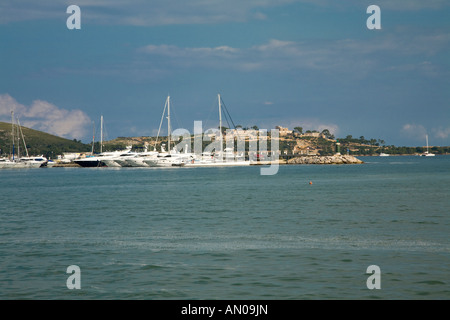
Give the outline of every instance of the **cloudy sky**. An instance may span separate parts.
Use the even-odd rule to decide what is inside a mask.
[[[105,120],[106,138],[111,139],[120,136],[143,136],[156,134],[167,95],[171,95],[173,128],[186,128],[193,133],[194,120],[202,120],[205,128],[217,126],[217,93],[221,94],[235,124],[270,129],[277,125],[320,130],[327,128],[338,137],[348,136],[382,139],[388,144],[413,146],[425,144],[425,134],[429,135],[430,145],[450,145],[450,2],[445,0],[347,1],[323,0],[171,0],[130,1],[120,0],[22,1],[2,0],[0,6],[0,121],[10,121],[10,113],[13,109],[23,125],[66,137],[91,141],[93,123],[98,128],[101,114]],[[70,16],[65,9],[73,3],[81,8],[81,30],[69,30],[65,23]],[[381,8],[381,30],[369,30],[365,24],[370,15],[365,11],[373,3]]]

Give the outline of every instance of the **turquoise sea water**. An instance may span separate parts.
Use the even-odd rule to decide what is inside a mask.
[[[281,166],[277,175],[261,176],[258,166],[226,168],[52,168],[0,171],[0,299],[270,299],[274,300],[323,299],[450,299],[450,156],[430,157],[363,157],[363,165],[297,165]],[[69,290],[65,284],[69,276],[65,271],[69,265],[78,265],[81,271],[81,289]],[[381,271],[381,289],[368,290],[366,283],[369,276],[366,272],[369,265],[378,265]]]

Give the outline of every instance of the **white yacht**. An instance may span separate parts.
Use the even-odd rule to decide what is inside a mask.
[[[436,155],[432,153],[429,153],[428,139],[428,135],[426,135],[426,146],[427,150],[423,153],[422,152],[421,156],[431,157]]]
[[[117,166],[122,167],[131,167],[131,165],[128,161],[128,160],[136,158],[138,155],[138,153],[129,151],[131,152],[129,152],[123,153],[115,157],[111,157],[110,159],[104,161],[105,165],[109,167]]]
[[[56,162],[50,159],[47,161],[46,167],[52,167],[56,165]]]
[[[10,163],[8,162],[12,162],[9,159],[5,158],[0,158],[0,169],[1,169],[5,167]]]
[[[175,150],[175,148],[170,152],[165,152],[165,144],[163,144],[161,148],[161,152],[154,151],[151,156],[145,157],[142,158],[143,163],[150,167],[179,167],[184,166],[188,162],[192,160],[192,155],[185,153],[180,153]]]
[[[134,157],[132,157],[125,159],[127,166],[132,167],[148,167],[151,166],[144,161],[146,160],[155,160],[160,152],[154,151],[145,151],[140,153],[139,153]]]
[[[159,153],[156,158],[144,160],[144,162],[148,164],[149,166],[162,167],[180,167],[185,165],[189,160],[181,153]]]
[[[38,157],[38,159],[37,160],[32,157],[25,157],[16,160],[12,160],[6,159],[4,158],[0,159],[0,169],[4,169],[15,168],[19,169],[26,168],[39,168],[46,165],[46,159],[43,157]]]
[[[11,159],[1,158],[0,161],[0,167],[5,169],[10,168],[38,168],[47,165],[47,159],[42,156],[35,157],[33,156],[29,156],[27,147],[20,123],[17,117],[17,125],[15,125],[14,118],[14,113],[15,112],[11,111],[11,128],[12,148],[12,152]],[[23,145],[26,152],[26,156],[20,157],[20,136],[22,139]],[[17,137],[17,156],[16,158],[15,140]]]
[[[19,158],[19,162],[27,163],[26,164],[27,166],[32,167],[36,167],[36,168],[40,167],[44,167],[47,165],[48,161],[46,157],[40,156],[34,156],[36,157],[30,156],[26,156],[28,157],[23,157]]]
[[[245,166],[250,165],[250,161],[246,161],[244,154],[235,154],[234,149],[232,148],[227,148],[223,149],[222,119],[222,100],[220,94],[218,94],[219,121],[219,132],[220,149],[212,154],[203,152],[201,156],[194,156],[192,160],[187,163],[186,166]]]
[[[73,160],[73,162],[81,166],[82,167],[100,167],[105,166],[101,161],[104,156],[104,155],[101,154],[97,156],[89,155],[84,158],[81,158]]]
[[[120,167],[120,165],[114,161],[115,159],[124,154],[128,154],[131,150],[131,146],[129,146],[124,150],[109,152],[103,152],[95,156],[93,155],[89,155],[84,158],[75,159],[73,162],[83,167]]]
[[[200,167],[217,166],[243,166],[250,165],[250,161],[246,161],[243,155],[235,155],[233,148],[225,148],[223,153],[213,154],[205,152],[204,151],[200,157],[194,157],[185,165],[188,166]]]
[[[94,139],[92,146],[93,144],[91,155],[87,155],[86,157],[73,160],[73,162],[83,167],[122,167],[116,160],[122,157],[126,156],[131,155],[132,146],[127,146],[125,150],[120,150],[109,152],[103,152],[103,116],[101,116],[101,124],[100,129],[101,127],[100,140],[100,153],[94,156]]]
[[[170,96],[168,96],[166,100],[161,119],[160,125],[158,130],[157,139],[155,142],[155,149],[157,143],[166,110],[167,108],[168,132],[168,151],[165,151],[165,144],[162,144],[161,148],[161,152],[157,152],[156,149],[152,152],[145,152],[142,157],[139,156],[130,160],[130,162],[134,162],[137,166],[138,163],[150,167],[180,167],[185,165],[188,160],[189,162],[191,158],[190,154],[184,153],[179,153],[175,148],[171,151],[171,132],[172,134],[171,125],[170,102]]]
[[[436,155],[432,153],[430,153],[427,151],[426,151],[422,154],[421,155],[421,156],[430,157],[432,157]]]

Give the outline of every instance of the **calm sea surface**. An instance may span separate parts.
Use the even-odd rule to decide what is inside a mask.
[[[363,157],[363,165],[297,165],[281,166],[277,175],[261,176],[259,166],[222,168],[49,168],[22,170],[0,170],[0,299],[294,299],[450,299],[450,156],[430,157]],[[78,265],[81,271],[81,290],[69,290],[65,284],[69,276],[66,272],[69,265]],[[381,271],[381,289],[369,290],[365,282],[372,275],[365,272],[370,265],[378,265]]]

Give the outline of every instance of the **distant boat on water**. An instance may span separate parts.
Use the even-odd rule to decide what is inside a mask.
[[[430,156],[435,156],[435,154],[431,153],[429,153],[428,139],[428,135],[426,135],[426,146],[427,150],[423,153],[422,152],[421,156],[432,157]]]
[[[389,154],[381,152],[379,155],[379,156],[384,157],[391,156]]]

